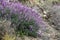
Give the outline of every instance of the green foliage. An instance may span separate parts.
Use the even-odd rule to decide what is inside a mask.
[[[25,35],[28,36],[37,37],[37,32],[36,34],[37,28],[34,28],[35,25],[33,21],[28,22],[26,21],[22,21],[16,28],[17,35],[18,34],[21,36]],[[30,26],[31,25],[34,27],[30,28]],[[36,25],[36,27],[37,27],[37,26]]]
[[[17,23],[18,21],[18,16],[14,14],[12,14],[11,17],[11,22],[13,23]]]
[[[19,0],[17,1],[24,2],[29,1],[27,0]]]
[[[19,36],[24,36],[25,34],[27,36],[37,37],[37,31],[39,28],[38,25],[35,22],[34,20],[31,19],[31,20],[25,20],[25,18],[24,17],[19,20],[18,15],[13,14],[11,15],[11,22],[16,25],[16,29],[15,29],[16,35],[19,35]],[[22,15],[20,15],[22,17]],[[24,16],[24,15],[23,15]]]

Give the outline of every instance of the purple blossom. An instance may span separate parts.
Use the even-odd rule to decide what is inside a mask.
[[[41,16],[36,12],[35,11],[35,10],[21,4],[22,3],[16,2],[5,2],[4,0],[2,1],[0,0],[1,4],[0,5],[0,11],[1,9],[1,5],[5,10],[6,8],[10,10],[11,16],[13,12],[14,13],[18,15],[19,17],[20,19],[21,17],[20,15],[22,11],[23,13],[24,15],[25,13],[26,20],[30,20],[31,19],[35,20],[35,21],[39,26],[43,28],[43,27],[47,26],[44,24],[44,22]]]

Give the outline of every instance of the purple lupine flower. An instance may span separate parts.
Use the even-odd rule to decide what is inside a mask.
[[[12,15],[12,13],[16,14],[20,17],[18,18],[22,20],[21,17],[22,19],[21,15],[22,13],[26,15],[24,16],[22,17],[25,17],[27,21],[28,20],[33,19],[36,23],[37,24],[42,28],[43,31],[46,26],[44,23],[44,22],[41,16],[36,12],[35,11],[35,10],[21,4],[22,3],[16,2],[8,2],[0,1],[2,4],[0,4],[1,7],[2,5],[5,10],[6,8],[10,10],[10,15]],[[1,10],[1,9],[0,8],[0,10]],[[32,28],[31,27],[31,29],[32,29]]]
[[[31,24],[30,27],[30,31],[34,30],[33,29]]]
[[[29,18],[33,18],[40,26],[40,24],[45,26],[43,22],[43,20],[41,16],[36,12],[35,11],[35,10],[28,7],[22,5],[22,4],[18,2],[14,3],[16,2],[11,3],[13,2],[5,2],[4,0],[0,3],[3,3],[1,4],[4,8],[5,5],[5,9],[7,7],[8,8],[12,11],[10,12],[16,12],[16,11],[20,13],[20,12],[24,11],[22,12],[26,14],[24,15],[31,17]]]

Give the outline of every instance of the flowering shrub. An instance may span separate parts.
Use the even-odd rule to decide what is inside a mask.
[[[21,3],[17,2],[8,2],[10,1],[7,2],[3,0],[2,1],[0,0],[1,4],[0,5],[0,14],[1,18],[3,18],[4,20],[4,18],[8,20],[11,20],[12,26],[14,24],[16,26],[15,29],[16,33],[20,35],[20,36],[23,35],[31,36],[36,37],[37,36],[37,32],[39,28],[40,25],[41,27],[45,26],[44,25],[43,21],[39,14],[38,13],[34,11],[35,10],[22,5]],[[42,25],[43,25],[43,26],[42,26]]]

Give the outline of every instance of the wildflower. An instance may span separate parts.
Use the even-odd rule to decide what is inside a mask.
[[[42,30],[45,28],[46,25],[44,24],[44,22],[41,16],[37,12],[36,13],[34,9],[32,9],[21,4],[21,3],[18,2],[3,2],[3,1],[2,2],[0,1],[2,3],[0,6],[3,6],[3,10],[0,9],[1,11],[4,11],[2,12],[4,14],[3,17],[7,18],[7,19],[11,19],[13,23],[15,23],[16,26],[17,26],[17,30],[18,30],[18,32],[20,32],[21,35],[21,31],[22,33],[26,33],[27,32],[29,34],[31,29],[32,30],[32,34],[34,36],[34,33],[35,33],[36,36],[36,30],[39,29],[39,26],[42,28]],[[31,21],[31,20],[34,20],[34,21]],[[32,26],[29,25],[32,25]],[[16,16],[18,16],[16,17]],[[31,27],[29,28],[29,27]],[[35,32],[33,33],[33,32]],[[31,34],[30,34],[31,35]]]

